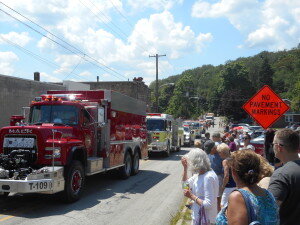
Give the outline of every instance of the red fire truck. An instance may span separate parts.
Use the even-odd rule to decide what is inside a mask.
[[[44,95],[35,99],[30,106],[30,112],[27,125],[16,119],[24,120],[23,116],[10,119],[16,126],[3,127],[0,131],[0,189],[1,197],[6,197],[10,192],[25,193],[31,193],[38,192],[51,194],[61,192],[66,201],[71,202],[78,200],[81,196],[86,176],[117,168],[122,178],[126,178],[139,172],[139,159],[144,159],[148,157],[147,148],[146,109],[145,103],[132,98],[110,90],[99,90],[95,91],[49,91]]]

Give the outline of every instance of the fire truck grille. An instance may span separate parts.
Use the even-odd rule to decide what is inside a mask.
[[[36,159],[37,151],[37,139],[35,135],[18,135],[15,134],[11,135],[5,135],[4,139],[3,148],[3,153],[6,155],[10,154],[13,150],[30,150],[30,151],[35,157]]]

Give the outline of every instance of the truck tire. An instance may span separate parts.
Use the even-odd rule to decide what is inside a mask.
[[[123,166],[119,169],[120,175],[120,176],[122,179],[126,179],[130,177],[132,169],[132,159],[130,153],[128,151],[125,153],[124,162],[124,166]]]
[[[66,202],[71,203],[76,201],[80,199],[81,195],[82,194],[85,181],[85,176],[83,166],[81,162],[74,159],[68,167],[66,167],[65,176],[65,189],[63,192],[63,200]]]
[[[164,155],[165,157],[169,157],[170,155],[170,143],[168,143],[166,152],[164,152]]]
[[[8,197],[9,193],[10,192],[2,192],[0,195],[0,200],[4,200]]]
[[[179,143],[177,147],[176,148],[176,152],[179,152],[181,149],[182,144],[181,146],[181,140],[179,140],[179,142],[177,143]]]
[[[134,153],[133,159],[132,157],[132,162],[131,175],[136,175],[139,171],[139,155],[137,151]]]

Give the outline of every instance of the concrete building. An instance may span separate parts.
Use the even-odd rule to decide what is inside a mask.
[[[8,76],[0,75],[0,127],[9,125],[11,115],[22,115],[23,113],[22,107],[28,107],[30,103],[35,97],[40,95],[46,93],[47,90],[67,90],[64,86],[51,83],[41,82],[39,80],[39,75],[35,74],[36,80],[30,80]]]

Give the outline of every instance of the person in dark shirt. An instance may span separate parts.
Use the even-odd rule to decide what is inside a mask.
[[[224,174],[222,162],[223,161],[217,151],[217,147],[216,142],[210,141],[208,141],[204,144],[209,146],[211,149],[207,154],[210,161],[212,170],[215,172],[218,178],[219,182],[218,200],[218,210],[219,212],[221,208],[220,208],[222,193],[222,186]]]
[[[271,129],[273,128],[268,128],[266,132],[265,133],[264,149],[266,158],[271,164],[274,164],[274,158],[275,160],[274,152],[272,146],[273,141],[275,134],[275,130]]]
[[[280,225],[299,225],[300,223],[300,166],[300,160],[298,155],[299,145],[300,142],[298,133],[290,129],[281,129],[276,132],[273,142],[273,147],[276,158],[280,159],[283,164],[283,166],[279,168],[275,171],[271,177],[269,186],[268,190],[273,194],[280,208],[279,215],[280,213]]]

